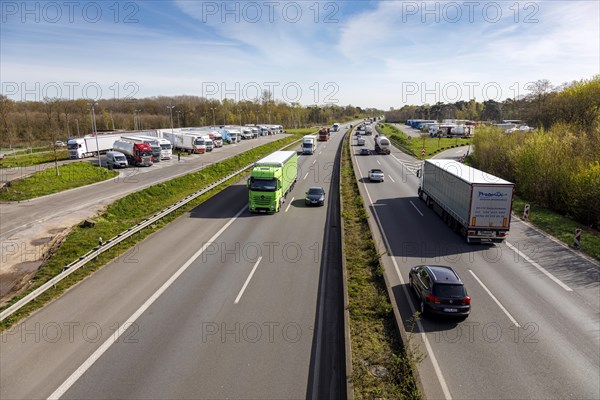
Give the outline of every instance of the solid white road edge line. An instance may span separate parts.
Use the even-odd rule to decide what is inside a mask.
[[[417,326],[420,332],[419,335],[424,343],[428,354],[441,387],[444,394],[444,398],[448,400],[452,399],[450,392],[436,357],[422,326],[421,321],[417,320]],[[403,278],[401,274],[397,263],[395,257],[390,256],[398,277],[402,285],[403,292],[407,300],[411,310],[411,316],[416,312],[411,296],[407,289]],[[391,249],[385,232],[381,229],[382,225],[375,208],[374,209],[374,214],[382,236],[384,240],[387,249]],[[371,205],[373,205],[373,203],[366,184],[364,188]],[[356,160],[356,165],[360,175],[362,176],[362,172],[358,163]]]
[[[262,259],[261,255],[257,260],[245,282],[234,302],[234,304],[237,304],[241,298],[250,281],[258,266],[258,265]]]
[[[508,317],[511,321],[516,327],[520,327],[520,326],[516,320],[500,302],[492,293],[483,283],[472,270],[469,270],[470,273],[483,288],[488,294],[492,299]]]
[[[560,286],[565,290],[570,292],[572,289],[557,278],[542,267],[537,263],[521,252],[517,248],[510,244],[511,243],[506,242],[506,245],[517,253],[518,256],[524,259],[553,281]]]
[[[57,388],[47,399],[60,399],[77,381],[113,344],[118,341],[121,335],[151,306],[188,268],[206,249],[210,245],[237,219],[247,207],[246,205],[233,217],[183,265],[178,269],[176,273],[159,288],[128,320],[121,324],[118,330],[113,334],[76,370],[68,377],[66,381]]]

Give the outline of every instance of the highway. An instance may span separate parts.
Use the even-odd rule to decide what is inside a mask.
[[[116,399],[167,398],[345,398],[345,378],[342,276],[339,245],[338,179],[334,160],[339,157],[342,132],[334,134],[328,143],[319,143],[316,155],[299,157],[298,181],[280,213],[273,215],[253,215],[247,211],[247,190],[243,179],[146,239],[124,254],[12,329],[2,334],[0,352],[0,399],[33,398]],[[327,194],[326,207],[307,208],[304,204],[304,192],[312,185],[324,186]]]
[[[406,329],[411,329],[408,321],[415,311],[416,299],[408,287],[408,272],[413,265],[440,264],[453,266],[462,278],[472,299],[472,314],[464,321],[425,317],[413,328],[420,348],[427,356],[419,367],[425,398],[486,399],[595,399],[600,398],[600,330],[598,319],[600,310],[599,265],[545,236],[528,224],[513,218],[510,234],[505,243],[496,245],[468,245],[464,239],[451,231],[440,218],[417,197],[418,179],[415,175],[417,161],[393,148],[391,155],[354,156],[353,160],[361,193],[372,215],[376,241],[389,251],[382,260]],[[367,177],[370,168],[381,168],[387,178],[384,183],[369,183]],[[367,137],[367,147],[374,148],[373,136]],[[360,146],[352,146],[353,152],[358,153]]]
[[[252,140],[245,140],[237,144],[225,146],[205,154],[182,157],[180,162],[175,154],[172,160],[164,160],[149,167],[124,168],[116,178],[90,185],[18,203],[4,203],[0,205],[0,244],[4,253],[0,265],[0,274],[4,277],[0,289],[0,297],[4,296],[25,275],[29,275],[40,262],[34,263],[43,257],[47,244],[64,234],[72,226],[94,216],[109,204],[128,194],[169,179],[192,172],[250,149],[283,137],[282,135],[271,135]]]

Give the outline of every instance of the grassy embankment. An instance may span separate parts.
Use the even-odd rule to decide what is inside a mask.
[[[422,398],[417,386],[413,372],[421,358],[419,350],[411,344],[412,334],[408,334],[409,340],[403,347],[397,328],[383,274],[383,267],[373,241],[368,223],[368,215],[359,192],[352,164],[349,140],[345,140],[342,154],[341,179],[342,215],[344,227],[344,243],[346,260],[352,354],[352,379],[355,399],[418,399]]]
[[[44,152],[42,153],[36,153],[14,157],[11,155],[7,155],[2,159],[0,161],[0,168],[12,168],[29,166],[52,162],[55,160],[54,152]],[[60,161],[69,159],[68,150],[57,150],[56,155],[57,160]]]
[[[407,153],[419,159],[425,159],[444,150],[470,144],[470,139],[456,138],[436,138],[426,137],[409,139],[409,137],[399,129],[391,125],[379,123],[376,127],[377,131],[390,138],[392,143]],[[426,151],[425,157],[421,156],[421,152],[424,147]]]
[[[99,168],[87,162],[78,162],[73,164],[62,165],[58,167],[60,175],[57,176],[55,168],[49,168],[33,174],[32,176],[10,182],[6,187],[6,191],[0,192],[0,201],[20,201],[50,194],[106,180],[117,176],[118,172],[109,170],[104,168]]]
[[[600,233],[596,230],[590,229],[580,223],[551,210],[531,203],[515,195],[513,206],[513,213],[522,218],[526,202],[530,204],[529,222],[535,226],[566,244],[572,246],[574,241],[575,229],[582,229],[582,236],[580,244],[580,248],[581,252],[600,261]]]
[[[1,308],[6,308],[62,271],[63,267],[97,246],[99,238],[109,239],[188,195],[217,180],[300,138],[300,135],[295,134],[260,146],[223,161],[210,165],[202,170],[161,183],[131,194],[114,202],[100,215],[94,219],[95,224],[91,227],[75,226],[67,236],[61,245],[41,268],[32,279],[29,287]],[[97,259],[87,264],[61,281],[53,288],[45,292],[11,316],[0,323],[0,332],[60,295],[67,289],[126,251],[152,233],[158,230],[179,216],[189,211],[239,179],[238,175],[208,192],[152,225],[100,255]]]

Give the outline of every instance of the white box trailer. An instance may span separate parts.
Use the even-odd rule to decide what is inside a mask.
[[[114,142],[121,139],[121,135],[104,135],[100,134],[96,136],[92,135],[85,136],[82,138],[72,138],[67,141],[67,143],[70,159],[79,159],[96,155],[99,151],[101,154],[113,149]]]
[[[189,153],[198,153],[203,154],[206,150],[205,142],[201,134],[196,134],[176,132],[163,132],[163,138],[169,141],[173,147],[176,149],[185,151]]]
[[[431,159],[424,161],[418,173],[420,180],[418,192],[419,197],[425,201],[427,205],[433,208],[451,228],[460,232],[470,242],[502,242],[509,233],[514,190],[514,184],[466,165],[454,160],[440,159]]]

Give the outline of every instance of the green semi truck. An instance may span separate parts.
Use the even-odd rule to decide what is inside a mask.
[[[277,151],[256,162],[247,183],[249,191],[249,208],[250,212],[267,212],[272,213],[279,212],[287,195],[292,189],[297,180],[298,158],[296,151]]]

